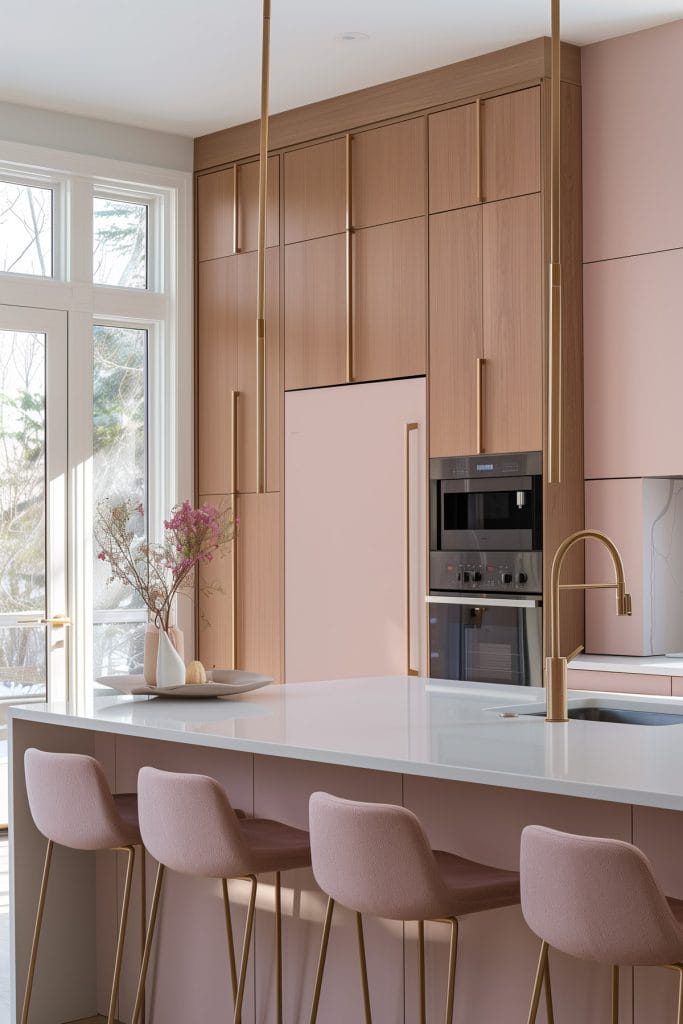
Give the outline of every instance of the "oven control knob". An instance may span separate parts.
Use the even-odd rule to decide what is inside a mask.
[[[473,574],[473,578],[474,582],[478,582],[482,580],[482,575],[480,571],[475,571]]]
[[[528,575],[524,572],[520,572],[518,575],[517,580],[518,578],[518,583],[523,584],[524,584],[528,582]]]
[[[502,580],[503,584],[512,584],[513,580],[513,574],[505,571],[502,575]]]
[[[463,582],[468,583],[470,582],[471,576],[470,572],[464,570],[463,575]]]

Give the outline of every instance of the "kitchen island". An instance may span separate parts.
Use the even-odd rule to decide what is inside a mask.
[[[309,794],[319,788],[352,798],[403,804],[418,813],[434,846],[504,868],[517,868],[520,831],[528,822],[633,841],[648,854],[668,894],[683,899],[683,815],[683,724],[652,727],[583,721],[546,725],[541,690],[397,676],[268,687],[227,701],[149,699],[96,690],[84,708],[29,704],[10,709],[11,823],[14,915],[12,968],[16,1002],[20,1006],[45,843],[31,822],[24,786],[23,753],[27,747],[91,753],[100,760],[115,791],[132,791],[141,765],[211,774],[225,786],[235,807],[306,828]],[[32,1024],[53,1024],[91,1016],[106,1005],[123,868],[111,853],[94,855],[56,850],[32,1005]],[[230,993],[219,883],[171,875],[164,898],[148,990],[149,1024],[172,1024],[229,1019]],[[525,1022],[538,945],[516,907],[463,919],[456,990],[455,1024]],[[417,1020],[417,930],[413,924],[368,920],[366,933],[373,1013],[375,1024],[397,1024]],[[325,901],[307,870],[283,876],[286,1022],[307,1021]],[[335,919],[319,1018],[321,1024],[355,1024],[363,1019],[352,915],[341,913]],[[595,1024],[609,1018],[609,971],[554,954],[551,963],[557,1018]],[[272,886],[266,876],[260,890],[245,1024],[274,1021]],[[671,971],[622,971],[620,997],[623,1019],[640,1024],[663,1024],[673,1017],[676,983]],[[448,928],[428,925],[428,1020],[442,1020]],[[133,927],[126,950],[119,1019],[130,1021],[141,939]],[[683,700],[628,696],[629,707],[683,711]],[[247,893],[241,882],[230,883],[236,931],[240,937]],[[569,705],[624,704],[618,696],[574,693]]]

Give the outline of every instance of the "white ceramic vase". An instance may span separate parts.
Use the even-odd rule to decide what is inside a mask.
[[[186,680],[186,673],[184,661],[174,646],[168,634],[160,629],[157,658],[156,673],[156,687],[168,687],[184,685]]]

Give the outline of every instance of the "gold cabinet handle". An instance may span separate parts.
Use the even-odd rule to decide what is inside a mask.
[[[233,189],[233,255],[239,254],[239,200],[238,181],[239,167],[236,163],[234,166]]]
[[[230,492],[233,497],[237,494],[237,473],[238,451],[238,401],[240,392],[236,390],[232,390],[231,395],[231,456],[230,479]]]
[[[477,362],[476,404],[476,430],[477,436],[476,443],[478,455],[484,453],[483,440],[483,397],[484,375],[484,369],[486,362],[486,358],[478,357]]]
[[[552,0],[551,15],[552,25],[551,38],[551,131],[550,208],[550,255],[548,301],[548,342],[547,451],[547,475],[549,484],[561,483],[562,469],[562,327],[561,323],[562,283],[560,237],[561,207],[560,203],[561,183],[561,67],[560,12],[559,0]]]
[[[419,671],[412,668],[411,649],[412,618],[411,613],[411,570],[410,566],[411,546],[411,505],[410,474],[410,439],[411,433],[419,429],[419,423],[412,422],[405,424],[405,608],[406,630],[406,674],[410,676],[419,676]]]
[[[257,264],[257,314],[256,337],[256,489],[258,494],[265,493],[266,433],[265,384],[266,340],[265,285],[266,252],[267,187],[268,142],[268,116],[271,0],[263,0],[261,82],[260,134],[259,159],[259,202]]]
[[[231,394],[231,415],[232,449],[230,480],[230,486],[233,506],[234,530],[231,546],[232,550],[231,579],[231,638],[230,642],[231,654],[231,665],[233,669],[237,668],[237,591],[238,587],[237,574],[237,499],[238,495],[237,488],[238,432],[238,407],[239,391],[233,390]]]
[[[483,192],[482,130],[482,103],[480,97],[475,100],[476,116],[476,203],[483,203],[484,199]]]
[[[354,371],[353,362],[353,236],[352,213],[352,136],[348,132],[345,137],[346,155],[345,220],[345,252],[346,274],[346,377],[347,383],[353,382]]]

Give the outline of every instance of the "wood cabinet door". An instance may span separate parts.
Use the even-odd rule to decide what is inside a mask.
[[[199,493],[227,494],[230,489],[232,453],[231,392],[237,388],[236,299],[237,283],[237,257],[228,257],[200,263],[198,267],[198,291],[197,378],[199,399],[197,413],[197,463]]]
[[[258,243],[258,212],[259,166],[258,160],[237,166],[237,220],[237,252],[256,251]],[[279,225],[279,176],[280,160],[278,156],[271,156],[268,161],[267,181],[266,245],[270,247],[279,245],[280,230]]]
[[[197,254],[198,261],[214,259],[234,254],[234,167],[198,176],[196,182]]]
[[[346,379],[346,347],[347,325],[346,296],[346,240],[343,234],[291,244],[285,247],[284,290],[285,314],[285,389],[293,389],[315,387],[343,383]]]
[[[483,449],[492,452],[540,450],[543,445],[543,286],[541,204],[540,195],[531,195],[485,205],[483,209],[483,320],[484,358]]]
[[[430,454],[434,457],[476,453],[477,446],[477,359],[483,356],[482,303],[482,206],[468,208],[432,216],[430,220],[430,372]]]
[[[286,244],[338,233],[344,231],[346,222],[346,144],[343,138],[288,152],[284,157],[284,233]]]
[[[483,101],[481,111],[483,199],[487,202],[539,192],[541,188],[541,132],[540,87],[528,89],[499,96]]]
[[[479,174],[477,118],[476,104],[471,103],[433,114],[429,118],[429,212],[434,213],[473,205],[479,202]]]
[[[354,275],[353,377],[357,382],[420,375],[426,372],[427,279],[426,268],[426,218],[418,218],[364,229],[354,233],[353,271]]]
[[[280,514],[280,494],[241,494],[237,500],[239,523],[236,545],[237,559],[237,668],[269,675],[279,682],[282,677],[281,667],[282,577],[281,555],[282,545]]]
[[[233,542],[224,545],[220,554],[209,563],[202,564],[199,571],[198,610],[199,614],[198,643],[198,657],[207,668],[232,668],[232,634],[233,626],[232,603],[232,574]],[[199,502],[212,504],[218,508],[232,507],[232,497],[224,494],[199,494]]]
[[[420,117],[355,134],[352,139],[352,224],[355,229],[420,216],[426,212],[426,121]]]
[[[256,322],[257,253],[242,253],[237,256],[237,300],[236,321],[238,384],[239,397],[237,408],[237,489],[239,493],[255,492],[257,485],[256,458],[257,433]],[[270,492],[279,490],[280,417],[279,270],[279,252],[275,249],[267,252],[266,265],[266,487]]]

